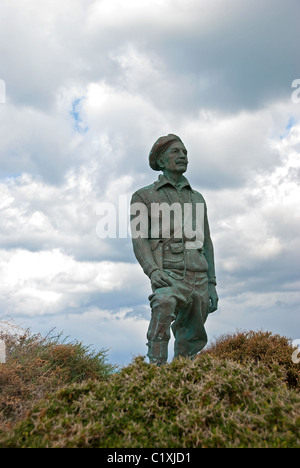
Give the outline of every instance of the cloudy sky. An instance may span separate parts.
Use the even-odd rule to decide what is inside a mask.
[[[299,193],[300,105],[299,0],[130,0],[0,0],[0,77],[7,93],[0,100],[0,320],[9,318],[19,325],[44,334],[53,329],[96,349],[109,349],[109,360],[120,365],[128,363],[134,355],[146,353],[145,336],[150,314],[147,298],[150,292],[149,281],[134,258],[130,238],[99,239],[97,229],[103,203],[113,203],[118,215],[126,222],[126,202],[135,190],[156,180],[157,174],[148,167],[148,152],[157,138],[168,133],[178,133],[188,149],[190,163],[187,175],[193,187],[201,192],[207,201],[215,256],[220,307],[207,321],[209,339],[237,330],[267,330],[299,340],[300,197]]]

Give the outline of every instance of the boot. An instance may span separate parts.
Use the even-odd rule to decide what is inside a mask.
[[[159,366],[165,365],[167,363],[168,353],[168,341],[162,341],[158,342],[148,341],[147,345],[148,347],[148,354],[149,362],[155,364]]]

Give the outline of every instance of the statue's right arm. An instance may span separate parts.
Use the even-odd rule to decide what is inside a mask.
[[[149,233],[149,218],[148,214],[147,205],[139,194],[135,193],[132,197],[131,202],[131,230],[133,247],[134,253],[145,274],[150,278],[152,274],[155,270],[159,270],[159,266],[155,262],[150,245],[148,231]],[[139,233],[133,229],[134,221],[139,215],[140,227],[139,231],[140,235],[136,235]],[[140,211],[136,212],[136,207],[139,206],[134,204],[140,204],[143,209],[143,219]]]
[[[150,278],[152,274],[155,270],[160,270],[154,259],[148,239],[139,237],[137,238],[132,238],[133,247],[134,253],[145,274]]]

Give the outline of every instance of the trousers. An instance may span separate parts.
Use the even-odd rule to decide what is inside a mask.
[[[150,362],[161,365],[167,362],[168,356],[168,346],[171,335],[171,328],[175,339],[174,344],[174,358],[181,356],[189,357],[193,357],[204,348],[207,343],[207,335],[204,327],[209,311],[208,277],[206,272],[200,272],[186,271],[183,280],[181,276],[183,272],[178,272],[165,270],[169,275],[172,282],[172,286],[157,288],[149,297],[151,309],[151,317],[147,334],[148,355]]]

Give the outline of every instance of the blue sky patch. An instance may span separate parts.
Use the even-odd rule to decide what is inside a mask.
[[[289,135],[291,128],[293,128],[297,122],[295,117],[291,116],[289,119],[289,120],[285,129],[285,131],[280,137],[281,140],[285,138]]]
[[[81,103],[84,99],[84,97],[82,97],[75,99],[72,103],[72,110],[70,111],[70,115],[71,115],[74,121],[73,125],[74,125],[75,130],[80,133],[86,133],[88,130],[88,126],[84,125],[83,121],[80,115],[81,108]]]

